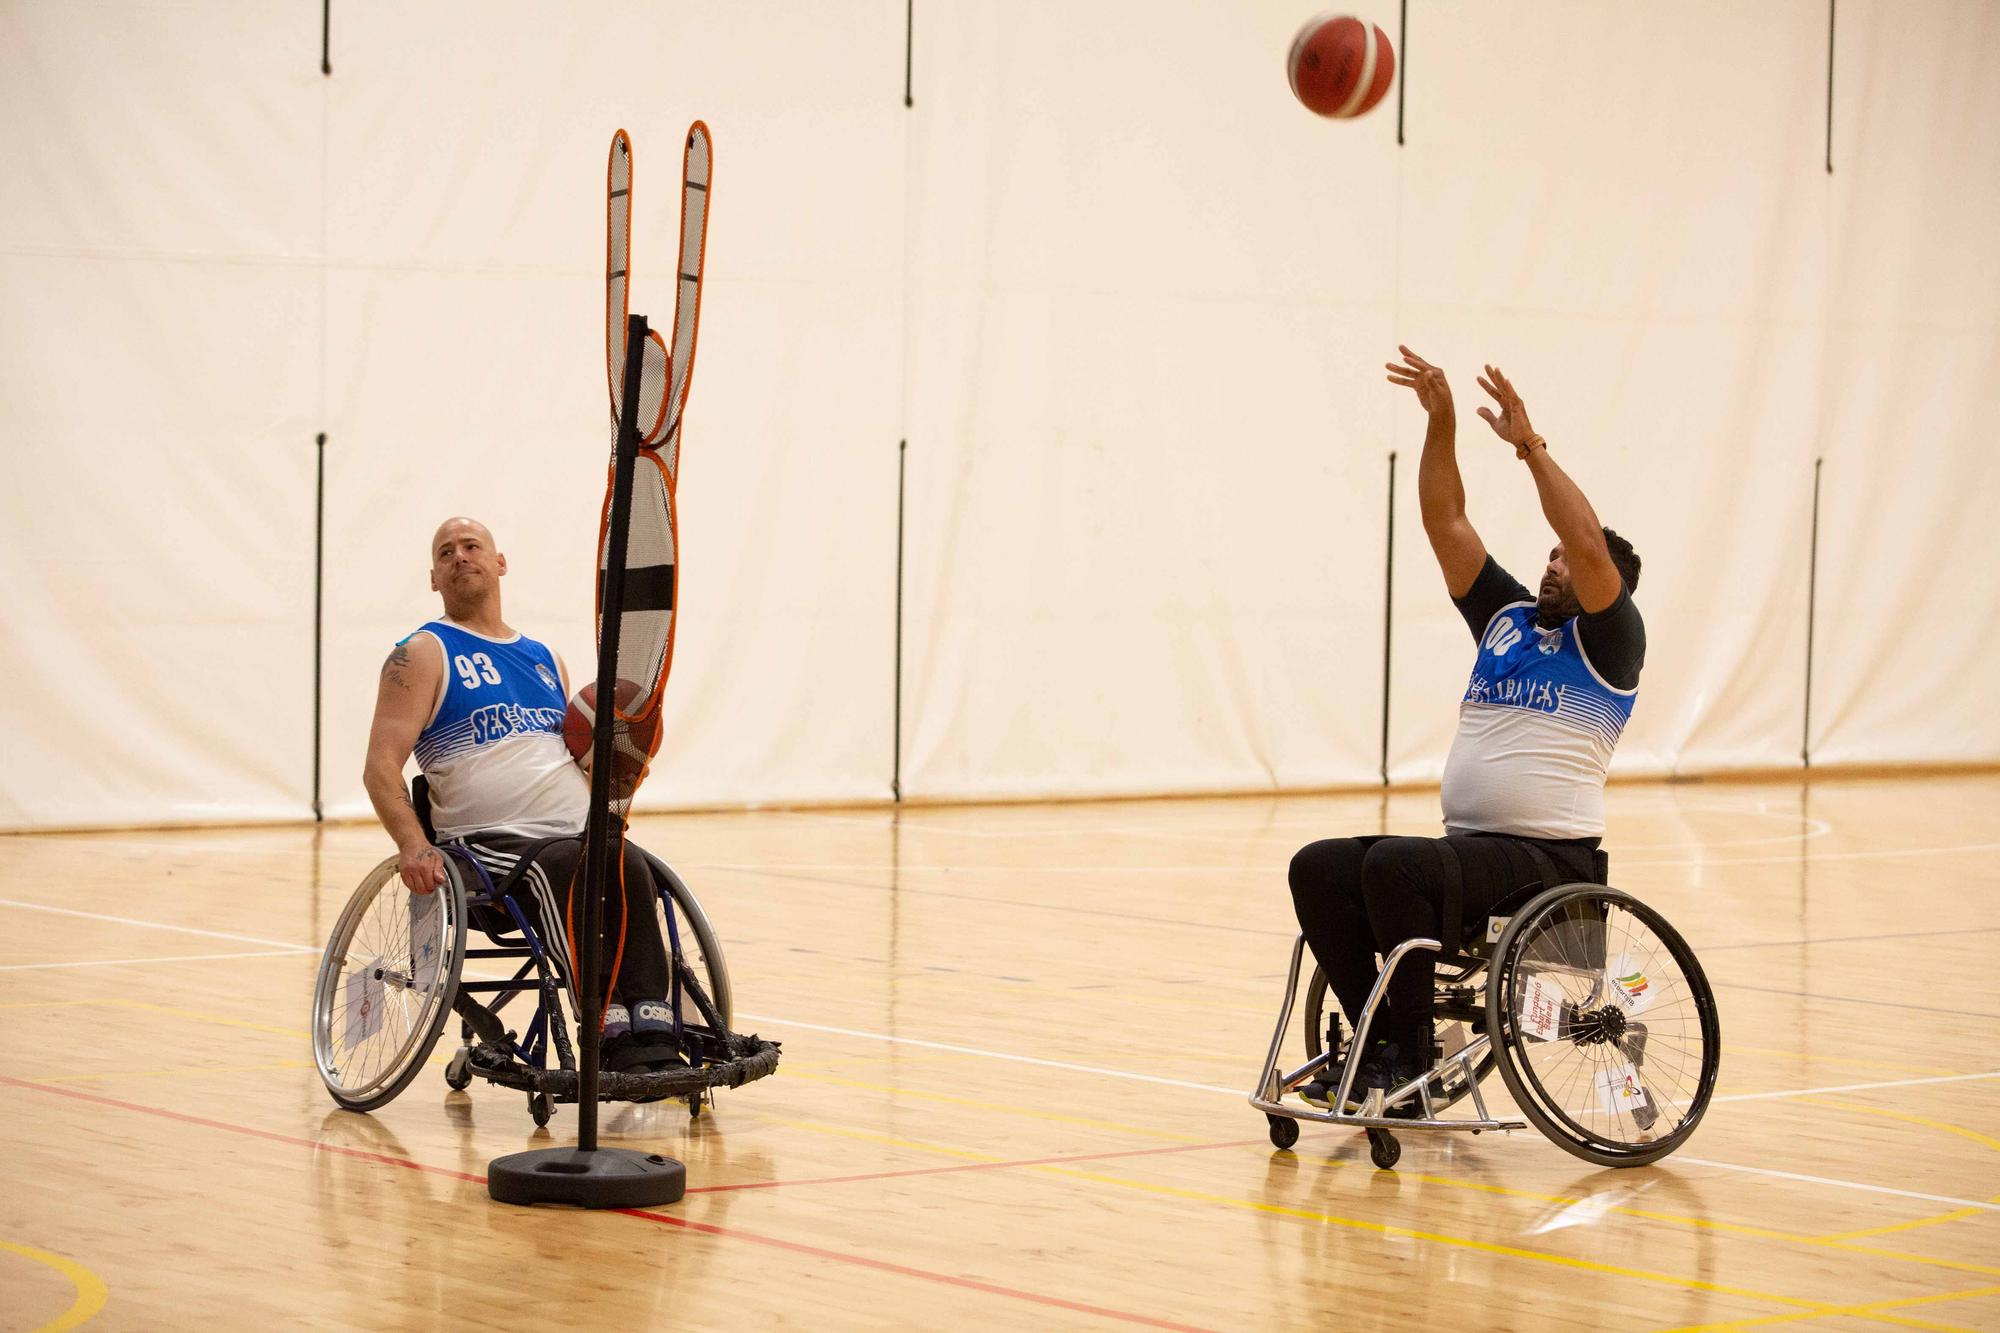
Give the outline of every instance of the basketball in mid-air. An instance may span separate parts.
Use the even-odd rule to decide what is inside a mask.
[[[634,723],[617,719],[613,739],[612,794],[615,800],[631,796],[661,741],[661,717],[658,707]],[[596,694],[596,683],[587,683],[570,700],[562,729],[567,748],[588,775],[593,753]],[[642,693],[639,685],[622,677],[617,681],[615,694],[620,710],[629,709]]]
[[[1382,100],[1394,79],[1395,50],[1381,28],[1350,15],[1341,14],[1316,17],[1299,30],[1289,52],[1288,71],[1291,89],[1300,102],[1315,114],[1331,118],[1353,118],[1366,113]]]

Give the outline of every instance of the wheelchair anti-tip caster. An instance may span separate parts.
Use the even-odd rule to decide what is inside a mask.
[[[1269,1136],[1273,1146],[1281,1150],[1291,1150],[1299,1139],[1300,1131],[1298,1122],[1290,1117],[1271,1114],[1266,1114],[1269,1125]]]
[[[1378,1169],[1388,1170],[1394,1167],[1400,1158],[1400,1144],[1393,1134],[1386,1130],[1371,1128],[1366,1131],[1370,1146],[1370,1156],[1373,1163]]]
[[[552,1102],[546,1094],[535,1093],[529,1095],[529,1110],[535,1124],[538,1128],[547,1126],[553,1112]]]
[[[469,1070],[470,1058],[470,1046],[462,1046],[452,1057],[445,1070],[445,1082],[454,1091],[463,1091],[470,1085],[471,1075]]]

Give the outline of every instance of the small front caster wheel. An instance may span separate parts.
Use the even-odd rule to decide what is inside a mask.
[[[535,1124],[538,1128],[546,1126],[552,1116],[553,1108],[550,1098],[546,1095],[537,1093],[529,1096],[529,1110]]]
[[[449,1087],[454,1091],[464,1091],[469,1085],[472,1077],[469,1071],[470,1047],[462,1046],[450,1060],[445,1071],[445,1079]]]
[[[1388,1170],[1394,1167],[1400,1158],[1400,1143],[1389,1131],[1370,1128],[1367,1132],[1370,1145],[1370,1154],[1373,1164],[1379,1169]]]
[[[1300,1134],[1299,1122],[1290,1117],[1273,1114],[1268,1114],[1267,1118],[1269,1122],[1269,1136],[1273,1146],[1281,1150],[1290,1150],[1298,1141]]]

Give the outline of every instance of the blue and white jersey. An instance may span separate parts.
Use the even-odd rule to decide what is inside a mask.
[[[430,718],[417,740],[414,754],[431,788],[433,826],[441,840],[494,830],[537,836],[581,831],[588,808],[588,785],[561,737],[567,707],[558,662],[547,646],[520,635],[497,640],[444,620],[425,623],[416,633],[433,636],[443,651],[443,681]]]
[[[1600,838],[1604,829],[1602,789],[1612,754],[1635,703],[1637,690],[1615,688],[1598,673],[1579,642],[1577,617],[1547,631],[1537,626],[1534,601],[1507,604],[1492,615],[1479,639],[1474,666],[1461,705],[1459,727],[1445,769],[1441,796],[1447,828],[1553,839]]]

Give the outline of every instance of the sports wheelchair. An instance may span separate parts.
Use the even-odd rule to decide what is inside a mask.
[[[315,1064],[332,1099],[347,1110],[373,1111],[397,1097],[425,1066],[450,1014],[461,1019],[461,1045],[443,1071],[448,1086],[463,1091],[474,1076],[526,1093],[535,1125],[546,1125],[556,1103],[577,1101],[580,1077],[561,998],[569,992],[557,958],[516,901],[535,856],[563,838],[549,838],[531,847],[499,882],[462,848],[442,845],[448,882],[427,895],[403,887],[394,855],[375,867],[359,884],[335,926],[318,970],[310,1029]],[[696,897],[669,865],[646,853],[657,889],[657,924],[668,954],[675,1042],[687,1066],[658,1072],[600,1072],[598,1100],[685,1100],[690,1116],[698,1116],[718,1085],[733,1087],[773,1072],[780,1056],[777,1043],[733,1032],[730,983],[720,944]],[[524,992],[537,998],[523,1032],[508,1028],[502,1012]],[[466,960],[500,960],[513,974],[503,979],[466,977]],[[436,843],[424,778],[412,783],[412,802],[427,835]],[[466,948],[468,921],[488,936],[490,946]]]
[[[1374,1165],[1386,1171],[1400,1159],[1399,1130],[1511,1131],[1531,1124],[1559,1147],[1598,1166],[1644,1166],[1674,1151],[1692,1134],[1709,1104],[1720,1061],[1719,1025],[1712,990],[1686,942],[1657,912],[1630,894],[1608,886],[1608,858],[1597,852],[1593,882],[1559,882],[1551,864],[1544,879],[1505,897],[1468,939],[1455,894],[1445,898],[1441,936],[1458,944],[1448,952],[1437,939],[1408,939],[1388,951],[1347,1049],[1362,1051],[1391,975],[1416,950],[1439,954],[1430,1071],[1389,1089],[1355,1089],[1358,1060],[1347,1059],[1327,1112],[1285,1098],[1342,1057],[1341,1018],[1323,972],[1315,968],[1303,1001],[1305,1064],[1286,1072],[1279,1063],[1307,945],[1302,934],[1294,942],[1279,1018],[1249,1102],[1267,1115],[1273,1146],[1288,1150],[1298,1141],[1300,1120],[1365,1128]],[[1488,1110],[1479,1085],[1496,1067],[1525,1121],[1496,1119]],[[1473,1116],[1449,1118],[1443,1112],[1469,1098]]]

